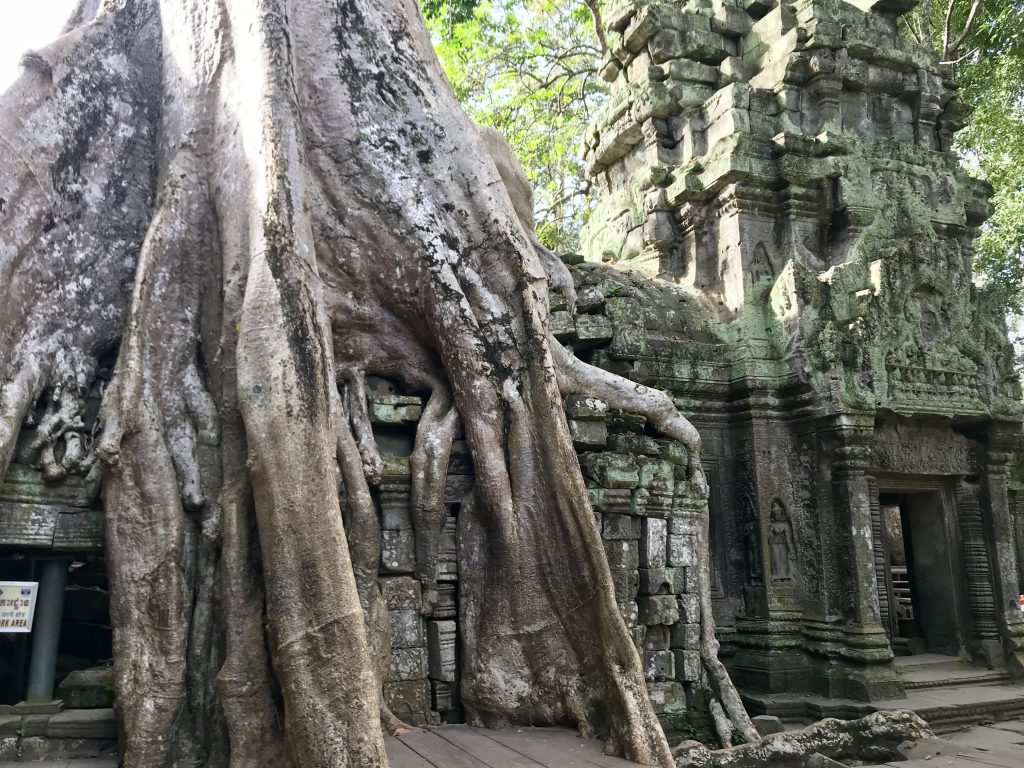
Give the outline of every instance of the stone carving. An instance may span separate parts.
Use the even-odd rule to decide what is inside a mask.
[[[980,506],[979,490],[974,483],[962,482],[957,486],[956,493],[964,568],[966,573],[968,606],[970,611],[976,638],[982,642],[995,638],[998,634],[995,612],[996,608],[991,576],[991,569],[985,538]]]
[[[796,548],[792,524],[789,514],[781,500],[776,499],[771,503],[768,531],[768,542],[771,561],[771,577],[773,582],[788,582],[796,579]]]
[[[743,535],[743,543],[745,560],[746,576],[748,583],[756,585],[762,583],[763,570],[760,525],[756,511],[749,495],[744,500]]]

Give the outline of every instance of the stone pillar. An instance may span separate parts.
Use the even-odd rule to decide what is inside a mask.
[[[966,578],[967,601],[972,627],[973,651],[982,653],[991,666],[1001,666],[1002,662],[997,624],[995,599],[992,581],[992,569],[990,563],[981,504],[979,484],[962,480],[956,486],[956,497],[962,561]]]
[[[807,662],[801,633],[800,568],[793,519],[797,502],[793,497],[788,468],[780,456],[778,415],[768,407],[773,394],[767,389],[751,388],[747,394],[749,422],[743,426],[736,452],[741,461],[746,491],[739,497],[746,584],[744,590],[745,612],[736,621],[736,656],[730,663],[730,670],[737,683],[746,689],[769,693],[797,690],[806,686]]]
[[[46,703],[53,700],[57,656],[68,564],[66,559],[48,559],[42,561],[42,572],[40,576],[39,592],[32,629],[32,648],[26,701],[30,704]]]
[[[1018,577],[1019,567],[1014,516],[1010,504],[1008,485],[1014,445],[1020,430],[1019,424],[997,424],[990,429],[989,444],[982,486],[983,495],[987,502],[990,515],[991,547],[992,561],[997,565],[992,570],[994,592],[993,597],[993,615],[1011,671],[1018,675],[1024,674],[1024,623],[1019,606],[1020,584]]]
[[[833,694],[863,700],[900,698],[905,695],[902,682],[892,663],[893,655],[888,638],[882,626],[878,595],[869,483],[867,469],[870,463],[874,419],[873,414],[839,414],[832,418],[830,427],[834,447],[831,476],[834,531],[832,558],[846,574],[831,587],[849,590],[845,600],[836,599],[833,604],[845,606],[841,642],[836,649],[843,663]]]
[[[891,642],[892,632],[892,622],[890,596],[891,592],[891,577],[888,565],[888,555],[886,548],[884,525],[881,514],[878,485],[873,477],[867,477],[870,506],[876,587],[879,603],[879,614],[880,622]]]

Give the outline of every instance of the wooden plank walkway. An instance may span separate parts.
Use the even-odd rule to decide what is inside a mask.
[[[522,728],[499,730],[480,729],[464,725],[446,725],[385,740],[391,768],[636,768],[638,764],[622,759],[603,755],[603,743],[595,739],[581,739],[571,730],[555,728]]]

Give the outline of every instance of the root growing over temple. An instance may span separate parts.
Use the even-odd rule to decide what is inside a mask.
[[[126,768],[182,765],[368,767],[386,765],[381,732],[401,727],[380,700],[389,651],[385,606],[377,581],[380,533],[370,488],[384,469],[366,412],[366,375],[389,376],[428,396],[410,460],[417,566],[427,610],[436,599],[437,534],[443,521],[444,476],[459,423],[473,457],[476,484],[459,517],[464,704],[473,723],[569,724],[607,736],[609,749],[639,762],[669,767],[674,762],[650,703],[639,657],[616,606],[611,578],[562,407],[562,395],[581,392],[646,416],[653,427],[688,446],[691,480],[703,491],[699,436],[666,396],[576,361],[549,334],[549,286],[574,301],[573,281],[560,261],[536,242],[515,170],[463,114],[434,57],[423,22],[412,0],[83,0],[67,30],[0,100],[0,283],[7,286],[0,322],[0,476],[10,461],[21,424],[44,392],[51,404],[39,429],[46,472],[86,471],[75,432],[82,396],[103,353],[118,348],[116,371],[105,395],[96,454],[103,461],[118,707],[124,727]],[[698,499],[702,657],[720,739],[757,737],[717,656],[710,605],[706,508]],[[60,467],[50,449],[61,438],[68,441]]]

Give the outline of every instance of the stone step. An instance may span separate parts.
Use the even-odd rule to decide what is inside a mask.
[[[936,733],[947,733],[970,725],[1003,720],[1012,720],[1024,716],[1024,686],[1014,685],[971,685],[963,684],[950,687],[938,687],[910,692],[906,699],[872,703],[876,709],[910,709],[926,720]]]
[[[962,658],[935,654],[920,654],[906,657],[898,657],[894,663],[901,676],[905,687],[908,691],[965,686],[997,685],[1010,681],[1010,674],[1004,670],[998,670],[976,665]]]
[[[937,677],[929,677],[922,679],[917,679],[904,675],[904,686],[906,690],[921,690],[937,688],[947,688],[961,686],[974,686],[997,685],[1009,682],[1010,676],[1008,672],[997,670],[971,670],[960,673],[955,672]]]
[[[854,719],[879,710],[905,709],[913,711],[926,720],[936,733],[946,733],[975,724],[1024,718],[1024,686],[999,684],[992,685],[958,684],[958,685],[909,691],[907,698],[882,701],[868,702],[791,694],[743,694],[744,704],[752,715],[764,714],[776,716],[789,723],[808,723],[827,717]]]

